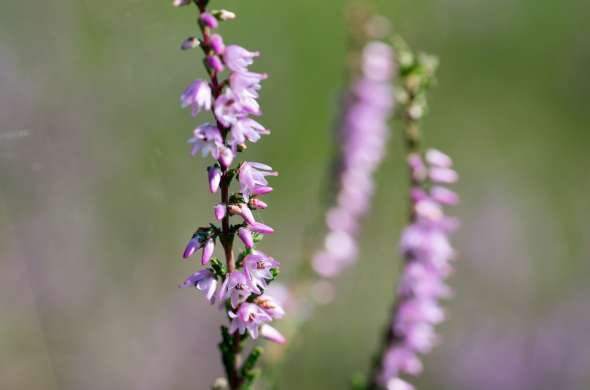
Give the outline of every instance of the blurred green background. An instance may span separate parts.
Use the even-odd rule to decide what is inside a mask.
[[[211,219],[213,199],[206,190],[204,160],[190,158],[186,141],[197,122],[178,106],[178,96],[189,82],[203,73],[198,53],[177,50],[182,39],[195,33],[195,12],[189,8],[175,9],[167,1],[61,0],[46,2],[1,1],[0,7],[0,389],[205,389],[221,371],[216,348],[220,315],[193,292],[175,288],[196,266],[179,262],[179,255],[194,228]],[[463,225],[455,240],[461,255],[453,281],[456,297],[448,304],[450,320],[440,327],[442,345],[426,358],[426,372],[416,382],[421,389],[588,389],[590,360],[588,284],[589,277],[590,109],[590,24],[590,2],[585,0],[409,1],[380,0],[376,7],[413,46],[440,56],[439,82],[431,96],[431,112],[425,122],[426,141],[452,155],[463,178],[458,188],[464,202],[457,210]],[[263,122],[274,134],[248,149],[247,159],[267,162],[280,171],[263,220],[278,230],[262,246],[282,262],[284,283],[302,258],[304,230],[319,219],[321,192],[332,150],[330,129],[337,111],[337,97],[344,84],[346,49],[345,1],[211,0],[212,6],[235,10],[239,19],[221,26],[224,39],[264,53],[254,69],[271,73],[262,90]],[[387,158],[377,176],[378,190],[362,236],[362,258],[338,281],[338,301],[322,308],[291,343],[279,389],[342,389],[355,372],[364,372],[388,314],[400,261],[395,244],[404,221],[406,184],[399,125],[395,128]]]

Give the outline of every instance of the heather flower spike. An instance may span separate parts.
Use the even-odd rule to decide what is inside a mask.
[[[328,231],[325,237],[323,248],[314,254],[312,260],[313,269],[322,277],[329,278],[336,276],[347,266],[354,262],[358,254],[357,239],[362,219],[369,211],[374,190],[373,175],[384,157],[390,130],[388,123],[393,114],[393,88],[391,84],[394,68],[393,51],[391,46],[378,40],[373,40],[364,45],[361,55],[360,74],[352,85],[346,102],[342,122],[338,135],[341,147],[338,165],[338,193],[335,197],[335,204],[326,212],[326,223]]]
[[[260,336],[282,345],[287,341],[271,322],[284,316],[284,309],[265,291],[278,275],[279,262],[255,248],[264,235],[272,233],[274,229],[257,221],[252,211],[266,208],[268,204],[257,198],[272,191],[266,177],[278,175],[271,167],[263,163],[239,161],[239,154],[246,150],[246,144],[260,141],[263,136],[271,134],[267,128],[252,117],[261,115],[261,109],[257,100],[266,74],[253,72],[250,68],[259,52],[251,51],[234,44],[227,45],[217,30],[222,22],[234,19],[236,15],[228,10],[207,10],[210,0],[174,0],[173,6],[196,5],[201,36],[187,38],[181,45],[182,49],[202,48],[202,61],[210,77],[206,80],[198,79],[191,82],[180,97],[181,107],[190,107],[194,117],[208,110],[212,116],[208,121],[197,126],[188,142],[191,146],[191,154],[213,159],[207,171],[208,190],[213,194],[219,193],[220,202],[214,205],[214,222],[197,230],[183,252],[183,258],[190,258],[200,249],[202,269],[190,276],[180,287],[195,286],[211,304],[216,302],[227,315],[227,324],[221,327],[222,340],[219,344],[229,389],[251,388],[256,377],[253,371],[261,350],[256,347],[242,360],[241,354],[247,337],[255,339]],[[235,256],[233,246],[236,235],[245,247]],[[214,256],[216,242],[225,256],[224,263]],[[230,194],[230,186],[238,180],[241,193]]]
[[[277,283],[269,287],[291,312],[290,318],[297,317],[297,324],[293,320],[288,328],[287,338],[294,334],[301,323],[309,319],[318,306],[330,303],[336,295],[332,279],[355,261],[359,253],[357,241],[363,219],[370,210],[375,185],[373,177],[385,155],[390,129],[389,124],[394,112],[394,91],[392,83],[395,67],[393,47],[382,39],[384,34],[375,34],[369,37],[365,33],[357,34],[352,30],[351,41],[355,41],[349,57],[356,60],[349,62],[351,79],[342,99],[342,110],[336,121],[337,129],[334,135],[337,151],[330,174],[336,179],[329,188],[336,190],[325,217],[326,231],[321,248],[311,255],[310,264],[306,261],[301,270],[302,277],[290,288],[279,288]],[[256,195],[249,203],[257,208],[266,206],[259,203],[258,196],[271,192],[272,188],[265,181],[274,173],[271,167],[251,163],[240,169],[240,184],[243,193]],[[364,18],[359,24],[356,20],[349,26],[367,28],[374,18]],[[272,330],[265,328],[263,333],[271,340],[280,344],[282,337],[274,337]],[[262,234],[272,232],[259,224],[249,229]],[[275,353],[273,359],[280,359],[281,353]],[[249,262],[246,266],[250,273]],[[251,88],[254,94],[257,89]],[[265,277],[259,276],[262,282]]]
[[[439,342],[434,327],[446,318],[439,301],[450,296],[450,289],[444,282],[452,271],[451,261],[456,254],[449,241],[449,234],[456,226],[456,222],[444,214],[443,206],[456,204],[459,200],[457,194],[445,186],[458,181],[458,174],[453,170],[451,158],[443,152],[433,149],[422,151],[419,127],[419,120],[426,111],[426,92],[433,79],[436,61],[427,56],[415,56],[399,37],[395,41],[397,57],[404,60],[399,62],[403,95],[409,97],[404,102],[403,112],[406,128],[407,161],[411,186],[410,195],[410,224],[401,232],[400,251],[405,261],[398,287],[391,321],[387,326],[384,342],[370,374],[368,389],[413,390],[413,386],[401,376],[406,375],[417,376],[424,370],[419,355],[427,353]]]

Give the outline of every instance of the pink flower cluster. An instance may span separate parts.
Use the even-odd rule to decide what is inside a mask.
[[[360,227],[360,219],[369,212],[374,189],[373,174],[383,159],[390,129],[387,124],[393,112],[393,89],[391,84],[394,67],[392,47],[377,40],[366,45],[362,57],[362,74],[359,80],[354,84],[344,117],[343,124],[339,134],[342,144],[339,178],[339,192],[336,199],[336,204],[327,212],[326,219],[328,230],[323,247],[312,259],[313,266],[317,273],[324,277],[332,277],[341,271],[343,267],[355,261],[358,251],[357,238]]]
[[[271,134],[269,130],[252,118],[262,115],[258,99],[262,81],[266,79],[268,75],[250,71],[249,67],[260,54],[236,45],[226,46],[221,35],[213,33],[222,21],[233,19],[235,14],[224,10],[211,13],[205,10],[206,2],[196,2],[199,9],[199,24],[203,35],[202,39],[187,38],[180,47],[186,49],[201,47],[205,54],[205,61],[210,80],[197,79],[188,86],[180,97],[181,107],[191,107],[193,117],[204,111],[212,111],[213,120],[197,127],[189,141],[192,155],[211,156],[216,162],[208,168],[208,187],[211,193],[221,192],[221,203],[214,206],[214,217],[222,226],[199,227],[185,248],[183,258],[187,259],[201,249],[201,265],[210,267],[200,270],[189,277],[179,287],[193,287],[204,293],[211,304],[218,302],[221,309],[226,310],[227,301],[230,333],[248,334],[254,339],[260,334],[278,343],[286,342],[283,336],[267,323],[284,316],[284,311],[277,302],[263,292],[278,273],[279,262],[254,247],[264,236],[273,233],[275,229],[255,220],[253,210],[264,209],[268,205],[259,198],[273,191],[266,177],[278,175],[269,165],[245,161],[232,168],[232,164],[240,152],[246,149],[246,142],[256,143],[263,135]],[[219,260],[213,261],[216,243],[222,244],[226,257],[226,267]],[[235,260],[232,245],[234,236],[239,237],[245,248]],[[239,181],[240,192],[230,195],[229,187],[235,178]],[[188,1],[175,1],[176,6],[189,5]],[[226,68],[230,71],[225,80],[220,79]],[[232,216],[241,217],[237,223],[231,224]]]
[[[454,251],[449,241],[448,234],[456,228],[456,220],[445,215],[442,206],[458,204],[458,195],[444,186],[458,181],[458,175],[452,168],[452,161],[447,155],[437,150],[430,149],[426,152],[424,158],[418,154],[409,154],[408,161],[413,181],[417,185],[412,191],[412,222],[403,232],[401,238],[401,252],[406,260],[396,298],[396,307],[390,332],[388,349],[384,352],[379,380],[381,385],[389,389],[398,390],[411,390],[413,386],[399,378],[400,374],[418,375],[423,368],[418,354],[428,353],[437,342],[434,326],[444,320],[445,316],[438,300],[450,296],[450,288],[445,284],[445,280],[452,270],[450,262],[454,256]]]
[[[259,52],[251,52],[237,45],[224,46],[221,36],[214,34],[209,37],[208,41],[213,50],[206,59],[211,71],[218,74],[224,70],[225,66],[231,71],[226,87],[214,97],[214,92],[209,82],[198,79],[192,82],[180,97],[182,107],[191,107],[194,117],[202,110],[214,110],[215,123],[205,123],[197,127],[188,142],[192,145],[192,154],[195,155],[200,152],[204,157],[210,154],[214,158],[219,161],[221,167],[229,167],[236,155],[239,147],[245,145],[246,141],[256,142],[264,135],[271,134],[269,130],[250,117],[263,114],[257,101],[262,80],[266,79],[268,75],[248,71],[247,67],[253,63],[253,59],[258,56]],[[229,130],[226,137],[226,130]]]

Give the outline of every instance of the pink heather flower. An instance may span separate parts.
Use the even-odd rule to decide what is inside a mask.
[[[225,205],[223,204],[217,204],[214,208],[214,213],[216,220],[221,221],[226,215],[227,210]]]
[[[220,157],[220,152],[223,147],[223,140],[218,128],[214,125],[209,123],[205,123],[194,130],[192,138],[187,141],[192,145],[191,153],[194,157],[197,153],[201,152],[202,156],[205,157],[209,154],[217,159]]]
[[[426,222],[430,227],[433,223],[440,222],[444,217],[444,213],[441,205],[429,198],[417,200],[414,205],[414,210],[417,216],[421,221]]]
[[[207,12],[205,12],[200,15],[199,19],[203,26],[209,27],[214,29],[218,27],[218,21],[214,16]]]
[[[223,56],[224,61],[228,68],[235,72],[246,72],[248,67],[253,63],[253,59],[259,56],[260,52],[251,52],[237,45],[231,45],[227,46]]]
[[[441,168],[435,167],[430,169],[429,176],[430,180],[436,183],[453,183],[457,182],[458,178],[458,174],[454,170],[447,168]]]
[[[272,192],[273,190],[273,188],[268,186],[261,186],[254,189],[253,188],[251,195],[258,196],[265,195]]]
[[[278,176],[277,172],[273,171],[271,167],[265,164],[254,162],[245,162],[240,167],[239,174],[240,189],[244,197],[247,198],[251,195],[256,188],[261,187],[265,187],[269,184],[265,176]]]
[[[222,173],[220,168],[216,166],[209,166],[208,171],[209,189],[211,193],[216,193],[219,187],[221,179]]]
[[[253,115],[257,116],[261,115],[260,105],[253,96],[244,93],[240,95],[236,94],[231,88],[226,88],[224,92],[216,100],[214,104],[214,108],[217,119],[225,126],[229,127],[235,124],[238,120],[246,118],[249,115]]]
[[[182,255],[183,259],[186,259],[194,255],[194,254],[201,246],[201,242],[196,238],[192,238],[188,243]]]
[[[401,296],[415,296],[420,299],[434,299],[447,298],[451,296],[451,290],[443,281],[440,274],[432,268],[417,262],[412,262],[407,265],[401,279],[398,291]]]
[[[405,330],[405,342],[407,343],[408,347],[420,353],[427,353],[431,351],[437,341],[437,338],[433,327],[430,323],[424,322],[417,322],[411,327]]]
[[[428,199],[428,195],[422,188],[416,187],[411,189],[411,193],[410,194],[412,202],[416,203],[420,201],[424,201]]]
[[[271,269],[279,267],[280,263],[262,252],[258,251],[254,251],[244,258],[244,270],[245,274],[251,283],[253,289],[258,290],[258,287],[264,288],[268,287],[266,281],[273,278],[271,271]]]
[[[205,242],[205,243],[203,247],[202,257],[201,258],[201,263],[202,265],[206,265],[210,260],[213,254],[215,246],[214,240],[210,238]]]
[[[233,161],[234,157],[234,153],[228,148],[224,146],[221,146],[219,150],[219,155],[218,160],[222,167],[227,168],[230,166]]]
[[[379,82],[388,82],[391,78],[394,68],[391,47],[387,44],[382,42],[374,41],[367,44],[364,50],[363,57],[364,57],[363,66],[363,74],[372,80]]]
[[[250,225],[255,225],[256,223],[254,216],[247,204],[242,203],[241,205],[240,203],[240,214],[246,223]]]
[[[265,202],[259,199],[255,198],[251,198],[249,201],[249,206],[254,209],[265,209],[269,206]]]
[[[252,288],[253,285],[243,272],[239,271],[233,271],[227,278],[227,283],[224,283],[224,299],[230,298],[232,307],[236,308],[238,305],[240,303],[247,299],[250,294],[255,293],[259,294],[261,292],[256,288]]]
[[[268,74],[263,74],[252,72],[233,72],[230,76],[229,81],[231,89],[239,96],[246,95],[253,98],[258,98],[259,95],[258,92],[261,88],[260,82],[268,78]]]
[[[405,382],[398,380],[401,373],[416,375],[422,371],[422,365],[417,356],[418,353],[428,353],[438,342],[434,327],[446,318],[438,300],[450,296],[450,289],[445,283],[445,279],[451,272],[451,261],[454,256],[454,251],[449,241],[449,219],[444,213],[442,205],[458,203],[458,196],[453,192],[441,186],[432,186],[429,191],[423,190],[419,196],[412,194],[413,216],[411,224],[405,228],[401,235],[400,248],[406,262],[397,292],[396,308],[391,325],[391,342],[381,359],[379,382],[383,386],[393,382],[402,389],[407,387]],[[430,150],[426,155],[426,162],[428,166],[424,165],[424,169],[428,171],[430,180],[436,182],[440,177],[433,178],[433,172],[442,172],[441,177],[447,177],[442,181],[451,182],[457,179],[456,174],[451,168],[451,159],[440,151]],[[422,177],[418,180],[414,175],[419,164],[424,164],[418,154],[407,160],[411,173],[423,188],[429,177]]]
[[[222,72],[224,68],[223,64],[218,56],[214,55],[211,55],[207,56],[205,61],[206,61],[207,66],[213,70],[218,73]]]
[[[222,55],[225,48],[224,41],[223,43],[223,38],[218,34],[215,34],[211,35],[209,43],[210,43],[211,47],[217,55]]]
[[[214,297],[217,286],[217,281],[215,277],[211,271],[207,269],[203,269],[195,273],[185,280],[179,287],[182,288],[193,286],[200,291],[204,292],[207,298],[212,305],[215,301]]]
[[[441,168],[450,168],[452,165],[452,159],[447,155],[439,150],[435,149],[428,149],[425,154],[425,158],[428,163],[433,166]]]
[[[358,253],[357,239],[361,220],[370,210],[374,190],[373,177],[385,154],[387,138],[390,131],[388,123],[393,114],[394,97],[391,80],[394,68],[393,51],[390,46],[379,42],[368,43],[363,51],[360,77],[351,86],[342,117],[338,135],[341,139],[338,160],[337,185],[338,193],[335,197],[335,204],[326,212],[326,223],[328,230],[325,237],[323,247],[312,256],[312,264],[315,271],[323,277],[334,277],[345,267],[356,260]]]
[[[243,303],[235,313],[231,311],[227,313],[232,320],[228,332],[233,333],[237,331],[241,334],[244,334],[247,330],[253,339],[257,339],[259,332],[259,327],[265,323],[269,322],[272,320],[266,312],[256,305],[251,303]]]
[[[258,141],[262,135],[270,134],[270,131],[263,126],[261,124],[250,118],[244,118],[240,119],[232,126],[230,136],[229,143],[232,147],[235,150],[238,145],[245,144],[246,140],[254,143]]]
[[[441,186],[433,186],[431,189],[431,195],[434,201],[444,205],[456,205],[459,201],[459,196],[453,191]]]
[[[443,309],[435,299],[426,298],[418,300],[419,299],[412,300],[407,304],[401,306],[398,313],[398,320],[395,325],[398,332],[406,332],[418,323],[425,323],[438,324],[442,322],[445,318]]]
[[[386,351],[384,358],[384,365],[385,371],[383,371],[381,381],[387,383],[389,378],[398,376],[402,373],[413,375],[417,375],[423,371],[423,365],[414,352],[408,349],[400,348],[391,348]]]
[[[410,168],[412,175],[413,179],[417,181],[423,181],[426,177],[429,174],[422,158],[419,154],[413,153],[407,156],[407,162]]]
[[[209,84],[205,81],[197,79],[189,85],[180,97],[181,105],[184,108],[190,106],[192,107],[192,115],[195,116],[203,109],[210,110],[212,105],[212,93]]]
[[[268,295],[262,295],[256,298],[255,303],[261,308],[273,319],[281,319],[285,315],[285,311],[277,301],[272,297]]]
[[[246,116],[245,110],[239,102],[238,98],[231,89],[227,88],[215,101],[214,106],[215,114],[217,118],[223,126],[229,127],[236,123],[238,119],[243,118]]]
[[[242,241],[246,248],[253,248],[254,244],[252,234],[250,230],[246,228],[241,228],[239,229],[238,230],[238,235],[241,241]]]
[[[285,344],[287,340],[286,339],[278,330],[271,326],[267,324],[263,324],[260,328],[260,335],[264,338],[272,342],[279,344]]]
[[[274,233],[274,229],[271,227],[267,225],[263,224],[259,222],[257,222],[248,226],[254,232],[266,235]]]

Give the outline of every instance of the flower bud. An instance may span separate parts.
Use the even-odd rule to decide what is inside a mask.
[[[236,18],[236,14],[230,11],[223,9],[221,10],[216,10],[212,11],[213,16],[215,16],[219,21],[223,21],[232,20]]]
[[[196,238],[192,238],[188,243],[182,255],[183,259],[186,259],[192,256],[193,256],[196,251],[200,247],[200,243],[198,239]]]
[[[256,224],[256,221],[252,212],[246,204],[241,204],[240,207],[240,214],[244,220],[244,221],[250,225],[252,225]]]
[[[199,20],[202,25],[206,27],[212,28],[214,29],[218,27],[218,20],[211,14],[207,12],[205,12],[200,15]]]
[[[437,167],[444,168],[450,168],[452,165],[452,161],[450,157],[444,153],[436,149],[430,149],[426,151],[425,157],[427,162],[432,165]]]
[[[213,254],[215,245],[213,238],[209,238],[206,242],[203,248],[202,256],[201,257],[201,264],[203,265],[207,264],[210,260]]]
[[[254,245],[254,241],[250,230],[246,228],[240,228],[238,231],[238,235],[240,239],[244,244],[247,248],[252,248]]]
[[[222,204],[217,204],[214,208],[214,213],[216,220],[221,221],[226,215],[226,211],[227,213],[226,207]]]
[[[209,189],[211,193],[216,193],[219,187],[221,179],[222,173],[218,166],[209,166],[208,171]]]
[[[271,227],[266,225],[259,222],[253,223],[250,227],[251,230],[257,233],[264,234],[272,234],[275,230]]]
[[[218,73],[223,71],[224,67],[219,57],[218,57],[214,55],[210,55],[206,57],[206,65],[211,69]]]
[[[414,203],[425,200],[429,197],[428,196],[424,190],[419,187],[415,187],[411,189],[410,195],[411,199]]]
[[[260,328],[260,335],[264,338],[275,343],[279,344],[283,344],[287,343],[285,338],[278,330],[271,326],[267,324],[263,324]]]
[[[233,152],[228,148],[224,147],[222,149],[221,147],[219,161],[222,166],[222,167],[227,168],[230,166],[234,158]]]
[[[187,50],[196,48],[200,46],[200,40],[194,37],[188,37],[182,42],[181,47],[182,50]]]
[[[432,181],[436,183],[454,183],[458,181],[458,176],[457,172],[449,168],[432,168],[429,173],[429,176]]]
[[[249,206],[254,209],[264,209],[268,207],[268,206],[265,202],[261,200],[256,198],[252,198],[249,202]]]
[[[219,55],[222,55],[225,48],[225,46],[222,37],[218,34],[213,34],[210,38],[210,45],[214,52]]]
[[[435,186],[431,188],[431,195],[434,200],[442,204],[447,205],[456,205],[459,201],[459,196],[454,192],[444,187],[440,186]]]
[[[256,187],[256,188],[252,190],[252,195],[264,195],[269,193],[273,191],[273,188],[268,186],[259,186],[261,187]]]
[[[191,0],[173,0],[173,6],[178,7],[189,5],[191,2]]]

